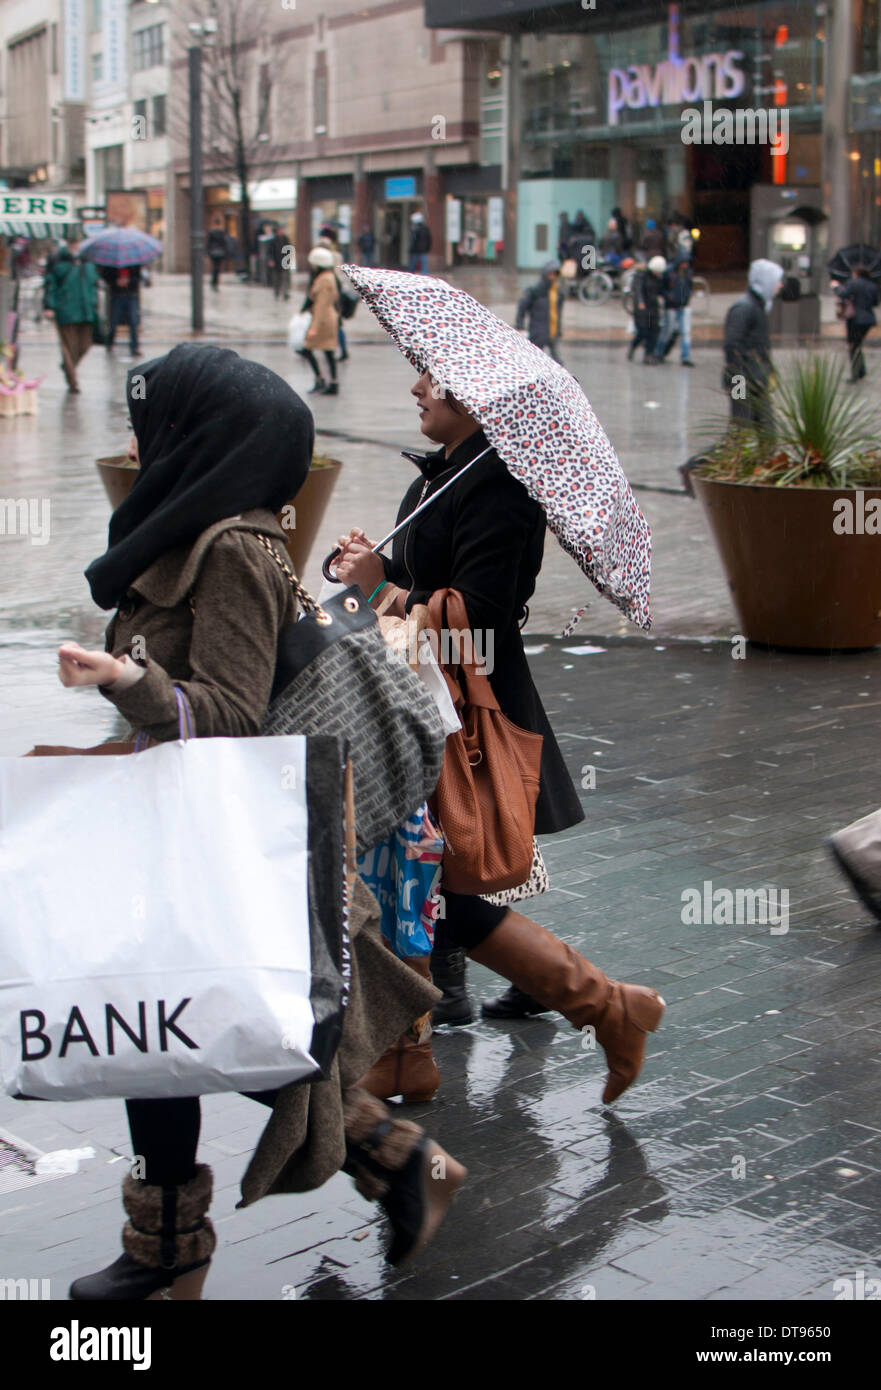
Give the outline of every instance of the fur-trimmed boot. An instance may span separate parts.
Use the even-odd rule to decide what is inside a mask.
[[[355,1178],[356,1188],[366,1199],[378,1201],[392,1225],[393,1238],[384,1258],[396,1267],[417,1255],[430,1242],[467,1175],[467,1170],[425,1134],[421,1127],[409,1121],[394,1119],[391,1111],[382,1102],[358,1086],[344,1092],[344,1115],[347,1157],[343,1170]]]
[[[420,1103],[432,1100],[440,1087],[440,1075],[434,1059],[430,1040],[432,1033],[431,1013],[427,1013],[414,1021],[406,1033],[388,1048],[358,1084],[381,1101],[399,1095],[408,1103]],[[432,977],[427,957],[409,957],[403,961],[415,972],[430,982]]]
[[[82,1301],[199,1300],[217,1241],[213,1226],[207,1216],[212,1194],[212,1171],[207,1165],[197,1165],[194,1178],[176,1187],[153,1186],[127,1175],[123,1181],[122,1200],[128,1219],[122,1231],[123,1255],[102,1271],[75,1280],[70,1289],[70,1298]]]

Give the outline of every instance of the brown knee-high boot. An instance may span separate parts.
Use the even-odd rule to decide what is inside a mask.
[[[397,1040],[378,1060],[359,1084],[365,1090],[381,1101],[399,1095],[409,1104],[432,1100],[440,1085],[440,1077],[431,1048],[431,1016],[429,1012],[416,1020],[402,1037]],[[402,957],[407,965],[423,978],[431,981],[429,957]]]
[[[605,1104],[611,1103],[637,1078],[643,1064],[647,1033],[655,1031],[661,1020],[666,1003],[655,990],[610,980],[592,963],[536,923],[511,910],[479,946],[468,950],[469,956],[504,977],[531,996],[559,1012],[579,1030],[591,1024],[606,1055],[609,1072],[602,1099]]]

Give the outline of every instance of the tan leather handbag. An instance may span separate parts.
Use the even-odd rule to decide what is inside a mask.
[[[445,841],[442,886],[453,892],[479,895],[517,887],[528,879],[533,861],[533,836],[543,736],[519,728],[503,715],[486,674],[479,671],[462,641],[457,659],[442,667],[463,726],[462,730],[447,737],[443,764],[434,798],[429,802]],[[436,590],[429,601],[426,628],[438,636],[471,630],[463,595],[455,589]],[[441,639],[438,656],[442,659],[446,645]]]

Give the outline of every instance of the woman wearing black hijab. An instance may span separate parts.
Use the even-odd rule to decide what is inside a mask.
[[[65,686],[97,685],[135,729],[161,742],[178,737],[177,688],[191,711],[196,737],[258,735],[269,702],[279,633],[296,618],[292,586],[259,539],[262,535],[283,555],[285,536],[274,515],[301,487],[310,466],[315,426],[307,406],[278,375],[223,348],[182,345],[128,373],[127,394],[134,432],[129,453],[141,468],[129,495],[111,518],[108,550],[85,572],[98,605],[116,610],[107,630],[106,652],[91,652],[69,642],[59,648],[60,678]],[[398,1033],[431,1007],[439,995],[371,939],[377,905],[357,880],[351,899],[352,983],[340,1047],[328,1081],[254,1095],[273,1111],[243,1180],[243,1206],[270,1191],[303,1191],[319,1186],[343,1166],[365,1195],[379,1199],[392,1223],[395,1237],[387,1258],[398,1264],[433,1235],[465,1171],[412,1124],[392,1121],[386,1107],[354,1085]],[[208,1214],[211,1195],[211,1169],[195,1162],[200,1128],[200,1099],[193,1097],[127,1101],[136,1171],[123,1180],[124,1254],[104,1271],[74,1281],[70,1296],[80,1300],[199,1298],[216,1241]],[[445,1180],[426,1183],[431,1166],[442,1155]]]

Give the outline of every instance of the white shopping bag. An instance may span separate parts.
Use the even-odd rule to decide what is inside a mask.
[[[288,345],[293,351],[298,351],[304,348],[305,340],[312,322],[312,315],[310,311],[296,313],[291,319],[288,326]]]
[[[280,738],[207,738],[161,744],[142,752],[122,756],[0,758],[0,1072],[7,1094],[49,1099],[186,1096],[215,1091],[269,1089],[318,1073],[336,1050],[348,985],[344,912],[343,773],[340,741],[291,736]],[[309,883],[309,857],[321,853],[319,883]]]

